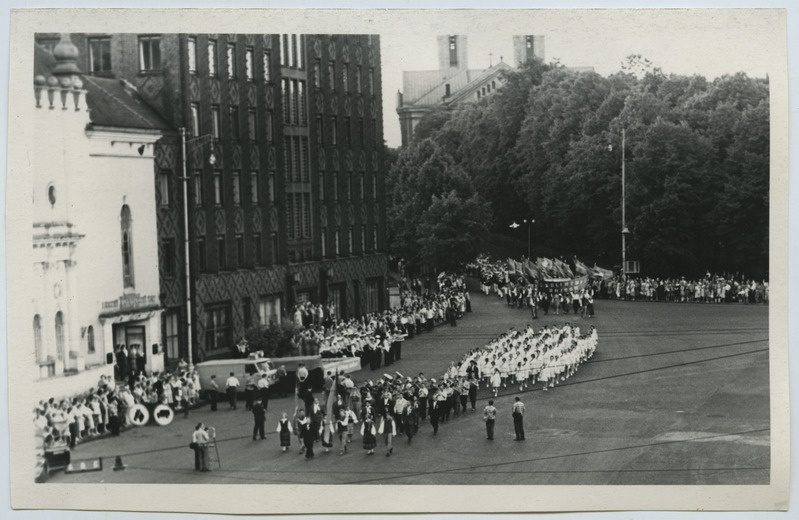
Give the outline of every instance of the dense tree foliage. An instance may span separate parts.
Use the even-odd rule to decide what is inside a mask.
[[[700,76],[666,75],[641,56],[632,56],[619,73],[607,77],[535,61],[507,74],[505,86],[493,97],[449,111],[439,110],[423,120],[412,142],[400,154],[389,176],[390,199],[389,218],[396,252],[414,261],[443,262],[449,248],[463,256],[478,249],[484,230],[469,224],[461,225],[463,236],[448,234],[459,227],[453,216],[476,217],[495,232],[507,233],[510,222],[536,218],[534,251],[579,258],[609,266],[620,264],[621,236],[621,134],[625,129],[628,247],[628,259],[640,260],[644,271],[649,275],[703,274],[706,270],[740,272],[761,278],[768,274],[769,120],[768,81],[735,74],[710,81]]]

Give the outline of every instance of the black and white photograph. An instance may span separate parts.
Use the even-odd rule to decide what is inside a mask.
[[[11,13],[6,233],[11,508],[254,514],[510,512],[632,510],[784,510],[788,507],[789,447],[788,366],[788,82],[785,10],[776,9],[485,10],[17,10]]]

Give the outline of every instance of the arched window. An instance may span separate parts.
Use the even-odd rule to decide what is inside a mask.
[[[95,340],[93,326],[89,325],[87,330],[88,352],[90,353],[94,353],[95,351]]]
[[[135,286],[134,279],[133,253],[132,234],[132,221],[130,209],[128,205],[123,205],[120,218],[121,224],[122,257],[123,265],[123,283],[124,288],[132,288]]]
[[[41,323],[41,319],[40,315],[36,314],[33,319],[33,324],[34,338],[36,361],[40,362],[44,360],[43,351]]]
[[[65,343],[64,332],[63,313],[60,311],[56,313],[55,320],[55,335],[56,339],[57,359],[63,361],[64,359],[64,351]]]

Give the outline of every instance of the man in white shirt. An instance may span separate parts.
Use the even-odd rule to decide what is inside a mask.
[[[211,470],[207,466],[208,458],[208,448],[209,436],[202,422],[197,424],[192,435],[192,443],[194,444],[195,458],[195,470],[206,472]]]
[[[239,380],[234,376],[234,372],[230,372],[230,374],[226,382],[226,392],[230,406],[230,410],[236,410],[236,400],[238,388],[240,384]]]

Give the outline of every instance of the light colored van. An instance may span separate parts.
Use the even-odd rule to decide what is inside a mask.
[[[239,392],[244,392],[247,378],[249,374],[257,374],[259,379],[264,372],[271,387],[277,382],[277,371],[268,358],[236,358],[207,361],[195,365],[195,369],[199,375],[202,392],[206,392],[210,387],[211,376],[215,374],[220,393],[225,393],[225,383],[232,372],[240,383]]]

